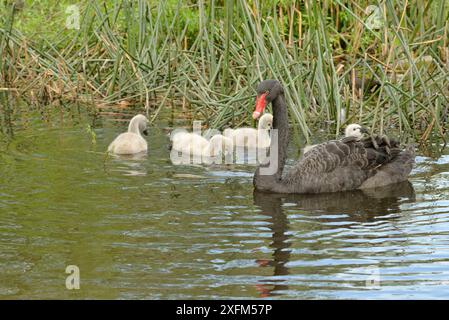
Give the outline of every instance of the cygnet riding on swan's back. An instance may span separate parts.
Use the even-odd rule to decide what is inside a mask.
[[[273,116],[269,113],[265,113],[260,119],[258,125],[258,129],[252,128],[241,128],[233,129],[229,128],[224,130],[224,136],[231,138],[233,141],[235,146],[244,147],[246,146],[250,148],[268,148],[270,145],[270,136],[269,131],[272,127],[273,120]]]
[[[141,134],[148,135],[147,129],[148,119],[143,115],[140,114],[133,117],[130,122],[127,132],[121,134],[110,144],[108,148],[108,152],[116,154],[126,155],[127,154],[134,154],[147,151],[147,143]]]
[[[209,140],[200,135],[195,133],[183,132],[177,132],[172,138],[172,149],[184,153],[185,155],[189,155],[207,157],[214,157],[223,154],[227,153],[231,153],[233,149],[233,144],[231,139],[219,134],[215,135]]]
[[[356,138],[357,141],[359,141],[363,138],[363,134],[368,132],[368,130],[358,124],[351,124],[346,127],[345,132],[345,137],[352,137]],[[304,154],[316,147],[318,145],[310,145],[303,148],[303,154]]]

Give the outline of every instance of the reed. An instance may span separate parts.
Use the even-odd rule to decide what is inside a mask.
[[[332,0],[325,1],[297,0],[268,1],[256,0],[166,1],[92,0],[80,6],[80,30],[69,30],[62,25],[57,28],[51,23],[53,33],[36,36],[21,22],[25,13],[33,8],[29,1],[19,12],[12,3],[2,8],[0,35],[0,90],[8,90],[33,103],[47,103],[52,100],[77,101],[102,106],[138,104],[146,109],[153,122],[166,105],[179,106],[179,110],[195,119],[203,119],[208,126],[222,128],[227,126],[250,125],[256,85],[261,79],[276,78],[284,83],[294,132],[310,140],[311,133],[320,128],[336,134],[349,122],[360,122],[372,128],[373,132],[396,130],[423,142],[436,135],[444,140],[447,135],[449,96],[449,4],[444,0],[422,2],[417,0],[384,0],[372,5],[372,1]],[[62,12],[51,13],[62,23],[66,14]]]

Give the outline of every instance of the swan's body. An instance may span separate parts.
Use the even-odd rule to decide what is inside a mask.
[[[354,137],[359,141],[363,138],[363,134],[367,132],[367,130],[358,124],[351,124],[346,127],[345,132],[345,137]],[[318,145],[310,145],[303,148],[303,154],[307,153],[315,147]]]
[[[275,172],[267,174],[266,170],[271,163],[258,167],[254,176],[254,187],[259,191],[279,193],[316,193],[331,192],[378,187],[407,180],[408,176],[412,169],[415,155],[413,146],[409,146],[405,150],[401,150],[398,144],[387,153],[367,142],[359,141],[354,137],[350,137],[339,140],[335,140],[320,144],[305,154],[296,163],[287,173],[283,174],[287,151],[289,133],[287,107],[284,99],[283,88],[277,80],[267,80],[260,83],[257,90],[258,94],[255,111],[252,116],[256,118],[261,114],[268,103],[272,103],[274,119],[272,128],[277,131],[278,140],[271,143],[278,143],[277,153],[272,155],[277,157],[278,164],[275,168]]]
[[[257,129],[253,128],[248,128],[226,129],[223,134],[225,136],[232,139],[235,146],[241,147],[256,148],[268,148],[270,145],[270,138],[269,131],[272,127],[273,119],[273,115],[267,113],[260,117]]]
[[[172,147],[174,150],[182,152],[183,154],[196,156],[209,157],[213,157],[217,156],[221,154],[228,153],[232,152],[232,140],[229,138],[219,134],[215,135],[209,140],[195,133],[179,132],[174,135],[172,139],[173,145]]]
[[[141,134],[147,134],[147,123],[148,121],[146,117],[142,115],[137,115],[131,119],[127,132],[120,134],[109,146],[107,151],[111,153],[124,155],[127,154],[134,154],[144,152],[148,150],[147,141],[143,138]]]

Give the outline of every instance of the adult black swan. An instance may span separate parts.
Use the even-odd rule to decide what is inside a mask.
[[[259,166],[255,173],[253,182],[255,189],[263,192],[286,193],[317,193],[332,192],[379,187],[407,180],[408,176],[412,169],[415,157],[413,145],[402,150],[397,142],[390,143],[384,140],[367,139],[360,141],[351,137],[340,140],[333,140],[318,145],[300,158],[297,162],[284,176],[283,171],[286,159],[289,138],[288,115],[282,84],[275,80],[265,80],[258,85],[256,107],[252,118],[257,119],[263,112],[267,104],[272,103],[273,113],[273,128],[277,135],[277,139],[271,138],[271,151],[278,149],[276,154],[270,154],[270,162],[277,159],[277,167],[268,175],[270,163]]]

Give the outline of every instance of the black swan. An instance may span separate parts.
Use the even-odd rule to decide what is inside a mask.
[[[282,85],[276,80],[265,80],[258,85],[256,107],[252,118],[257,119],[263,112],[267,104],[272,103],[273,113],[273,128],[277,133],[277,140],[272,135],[270,152],[277,149],[277,153],[270,155],[270,161],[277,160],[276,172],[268,174],[270,163],[259,166],[255,173],[253,182],[256,190],[277,193],[317,193],[332,192],[379,187],[407,180],[414,163],[415,153],[412,145],[402,150],[397,142],[393,140],[370,138],[360,141],[353,137],[346,137],[341,140],[333,140],[318,145],[302,156],[290,170],[283,176],[283,171],[286,159],[289,139],[288,114]]]

